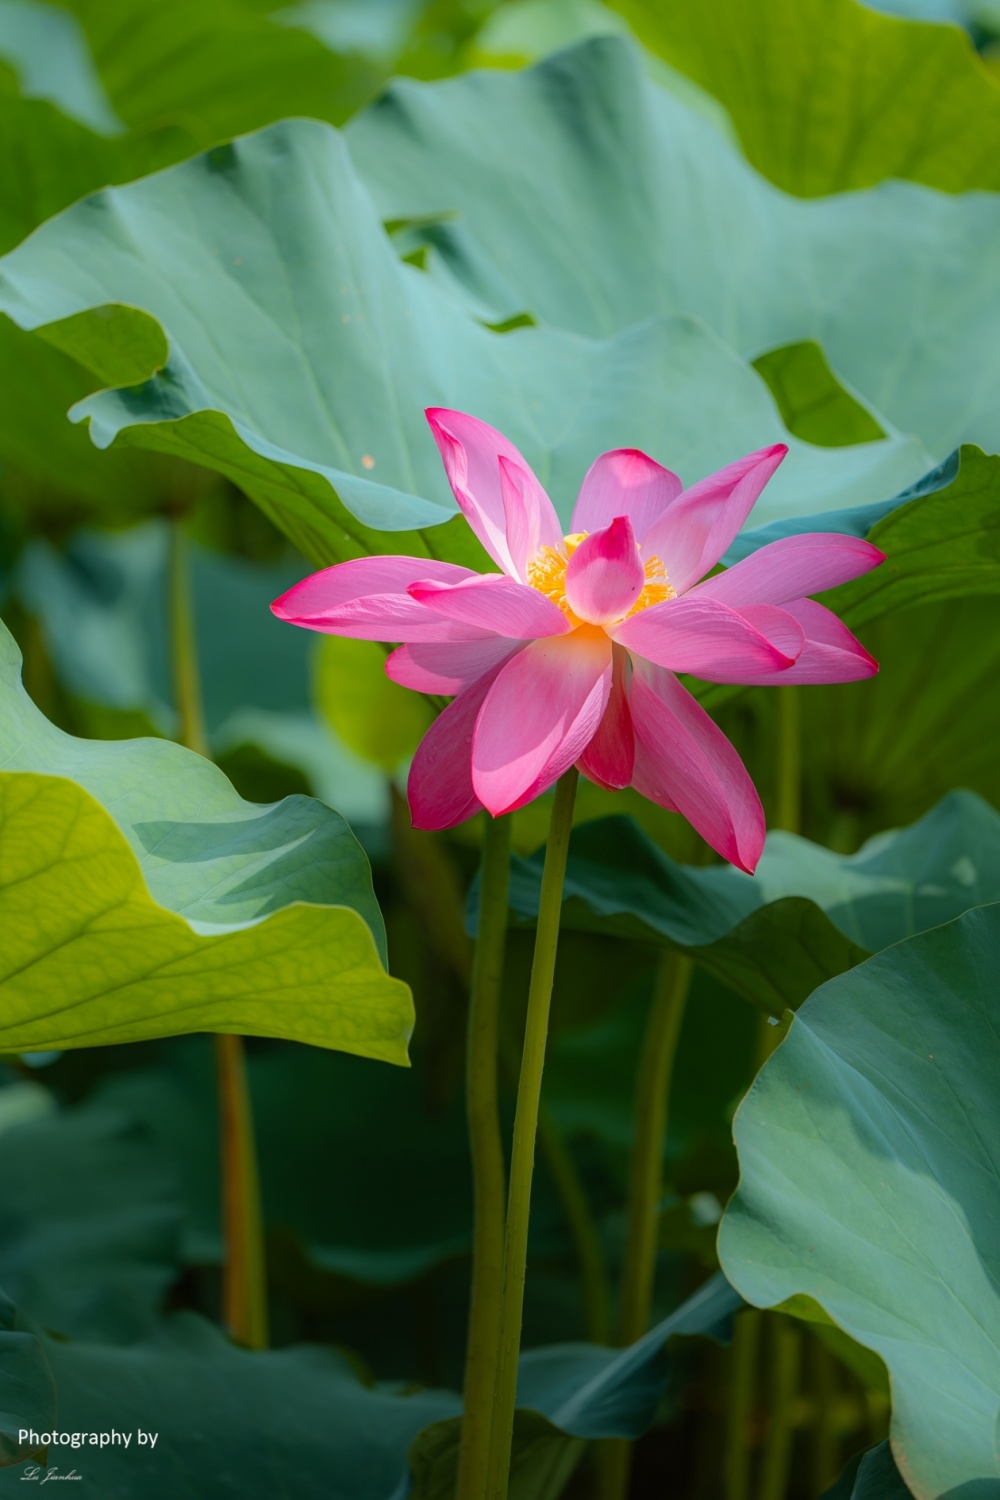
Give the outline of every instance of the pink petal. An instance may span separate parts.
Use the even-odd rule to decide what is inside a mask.
[[[885,554],[866,540],[838,533],[809,533],[782,538],[766,545],[721,573],[699,583],[693,591],[699,597],[711,597],[736,608],[763,603],[780,604],[822,591],[860,576],[885,561]]]
[[[502,668],[485,701],[476,726],[472,759],[472,782],[479,799],[495,815],[515,809],[544,791],[575,761],[596,732],[608,700],[611,684],[611,642],[603,633],[584,627],[569,636],[536,641],[526,647]]]
[[[516,577],[524,577],[525,556],[520,556],[520,567],[516,561],[508,538],[508,519],[499,459],[504,458],[518,472],[514,488],[520,485],[520,500],[525,512],[524,530],[537,535],[537,545],[559,546],[563,532],[549,498],[516,448],[494,428],[474,417],[449,409],[431,408],[425,411],[458,504],[486,551],[504,571]],[[526,544],[521,530],[514,538],[519,555]]]
[[[632,785],[642,795],[670,809],[679,811],[721,856],[748,873],[753,873],[765,843],[765,820],[759,797],[737,752],[711,718],[669,672],[646,663],[636,663],[630,686],[629,703],[635,735],[635,767]]]
[[[627,698],[626,677],[628,669],[627,655],[621,647],[615,647],[613,651],[612,683],[610,696],[596,733],[582,753],[578,762],[579,770],[592,781],[608,790],[623,789],[631,784],[634,766],[634,738]]]
[[[435,720],[417,748],[408,776],[407,793],[413,826],[422,829],[440,829],[452,827],[475,815],[483,807],[472,785],[472,745],[476,722],[484,701],[501,669],[498,665],[459,695]]]
[[[805,639],[802,650],[794,664],[786,670],[745,679],[748,683],[759,685],[810,684],[852,681],[871,677],[879,671],[878,663],[833,612],[814,600],[801,599],[786,603],[782,612],[792,616],[803,630]],[[757,614],[767,606],[748,606],[740,611],[750,622],[756,622]]]
[[[536,589],[505,575],[473,575],[453,586],[421,581],[410,586],[409,595],[435,614],[466,626],[488,631],[513,639],[534,639],[568,633],[573,628],[566,616],[553,601]]]
[[[327,633],[381,641],[471,639],[486,632],[455,626],[429,611],[406,593],[409,585],[421,577],[447,585],[478,576],[467,568],[427,559],[398,556],[378,556],[351,560],[310,575],[273,602],[270,609],[279,618],[300,626]]]
[[[786,445],[778,444],[749,455],[697,483],[672,502],[663,516],[643,537],[643,552],[646,557],[656,555],[664,564],[670,581],[677,593],[685,592],[715,565],[739,532],[762,490],[788,451]]]
[[[618,516],[606,529],[592,533],[574,551],[567,565],[565,583],[567,603],[579,619],[599,625],[622,619],[638,598],[646,582],[645,572],[631,523],[626,516]]]
[[[669,504],[681,493],[683,486],[679,477],[637,449],[620,449],[607,452],[599,456],[585,476],[573,513],[571,531],[589,533],[606,527],[618,516],[627,516],[640,543],[649,529],[661,516]]]
[[[687,597],[652,606],[635,614],[612,629],[612,636],[635,657],[643,658],[670,671],[690,673],[710,681],[740,683],[758,679],[762,673],[778,672],[790,667],[801,649],[805,637],[793,616],[775,608],[768,617],[761,615],[752,623],[736,611],[714,600]]]
[[[403,644],[390,654],[385,665],[386,674],[394,681],[407,688],[421,692],[449,696],[462,692],[509,657],[523,642],[514,643],[501,637],[491,636],[483,640],[460,642]]]
[[[530,470],[501,455],[499,459],[500,482],[505,521],[507,546],[516,577],[524,581],[527,577],[529,563],[538,553],[540,545],[541,519],[540,508],[535,499],[535,492],[540,488]]]

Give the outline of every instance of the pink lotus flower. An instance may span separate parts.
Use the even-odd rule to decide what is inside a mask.
[[[542,485],[513,445],[486,423],[459,412],[433,408],[426,412],[459,507],[501,572],[480,574],[456,565],[401,555],[350,560],[308,577],[272,604],[277,617],[317,631],[402,644],[387,657],[389,678],[415,691],[455,697],[426,734],[412,762],[407,794],[416,827],[449,828],[485,808],[494,816],[517,809],[543,792],[575,762],[584,775],[605,788],[634,787],[642,796],[683,815],[725,859],[752,873],[764,845],[765,825],[760,799],[734,747],[674,675],[685,672],[712,682],[750,684],[826,683],[869,677],[878,665],[834,614],[806,596],[858,576],[885,560],[867,541],[836,533],[795,535],[774,542],[708,579],[788,449],[780,444],[752,453],[685,490],[677,476],[635,449],[602,453],[584,478],[567,536]]]

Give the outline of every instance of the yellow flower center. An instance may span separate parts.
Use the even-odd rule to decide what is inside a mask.
[[[573,533],[564,537],[562,547],[543,546],[528,565],[527,582],[553,601],[574,625],[582,624],[569,605],[566,595],[566,573],[568,562],[579,545],[586,539],[587,533]],[[629,616],[654,605],[676,597],[676,592],[670,583],[665,567],[659,558],[654,555],[644,562],[646,584],[628,612]]]

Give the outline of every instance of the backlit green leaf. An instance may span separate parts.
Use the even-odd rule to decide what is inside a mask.
[[[184,748],[159,740],[105,742],[76,740],[50,726],[19,686],[17,652],[1,626],[0,792],[4,921],[2,1048],[17,1050],[80,1046],[206,1029],[277,1035],[403,1062],[412,1019],[410,992],[383,969],[384,937],[366,858],[342,819],[323,805],[298,796],[266,808],[242,802],[218,768]]]
[[[709,90],[726,106],[752,163],[786,191],[811,196],[862,188],[889,178],[905,178],[951,192],[1000,188],[1000,94],[963,33],[956,28],[891,18],[853,0],[716,0],[710,6],[687,0],[653,7],[638,0],[608,0],[628,20],[643,43]]]

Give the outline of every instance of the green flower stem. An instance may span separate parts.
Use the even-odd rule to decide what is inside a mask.
[[[563,775],[556,788],[542,880],[515,1119],[506,1228],[503,1290],[490,1480],[486,1496],[507,1500],[516,1395],[517,1367],[523,1308],[531,1189],[542,1080],[564,884],[578,774],[574,767]]]
[[[223,1322],[236,1342],[250,1349],[264,1349],[268,1343],[268,1320],[263,1235],[255,1139],[242,1036],[217,1033],[215,1042],[220,1113],[221,1157],[223,1192],[223,1222],[226,1257],[224,1268],[222,1306]]]
[[[444,848],[431,835],[411,829],[406,801],[392,786],[392,824],[399,869],[408,903],[414,908],[433,948],[465,987],[470,988],[475,947],[465,933],[463,898],[455,872]],[[561,1205],[579,1261],[584,1292],[587,1338],[596,1343],[609,1343],[609,1292],[602,1245],[573,1158],[552,1118],[541,1107],[538,1130],[539,1147]],[[511,1089],[516,1089],[520,1064],[520,1049],[501,1020],[499,1041],[502,1072]],[[501,1260],[504,1206],[501,1201],[500,1216]],[[491,1371],[495,1351],[491,1348]],[[489,1397],[492,1403],[492,1374]]]
[[[268,1341],[266,1280],[258,1169],[242,1037],[220,1034],[215,1037],[219,1106],[225,1260],[222,1299],[223,1321],[235,1341],[249,1348],[265,1348]],[[179,739],[190,749],[209,757],[199,679],[196,632],[186,540],[180,520],[173,522],[170,529],[168,592],[174,690],[180,725]]]
[[[663,1192],[662,1164],[674,1062],[691,979],[692,962],[675,950],[667,950],[660,960],[649,1017],[643,1041],[637,1091],[630,1170],[627,1235],[623,1271],[617,1342],[624,1347],[643,1337],[649,1326],[656,1266],[660,1205]],[[633,1446],[625,1439],[605,1445],[602,1462],[604,1500],[623,1500],[628,1491]]]
[[[457,1500],[482,1500],[488,1483],[503,1279],[505,1171],[498,1106],[499,1011],[507,924],[510,842],[510,818],[492,819],[487,813],[484,832],[477,937],[473,962],[468,1026],[466,1092],[474,1193],[474,1219],[472,1281],[464,1385],[464,1409],[458,1467]]]

